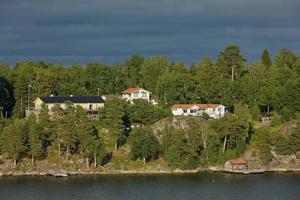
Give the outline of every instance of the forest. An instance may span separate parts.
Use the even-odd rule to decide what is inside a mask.
[[[111,161],[120,148],[129,146],[130,150],[128,158],[146,163],[150,163],[158,159],[163,159],[169,167],[187,169],[219,163],[241,156],[249,145],[257,149],[266,164],[272,160],[272,151],[281,154],[293,154],[300,151],[300,56],[288,49],[280,49],[275,56],[271,57],[267,49],[264,49],[260,59],[252,63],[247,62],[237,45],[231,44],[218,54],[216,60],[206,57],[187,66],[182,62],[170,62],[164,55],[145,58],[139,55],[133,55],[122,64],[114,65],[98,63],[90,63],[85,66],[77,64],[67,66],[39,61],[24,61],[12,66],[0,63],[0,150],[3,160],[11,159],[16,167],[22,159],[30,159],[33,166],[37,160],[43,160],[54,154],[60,160],[69,160],[72,156],[77,155],[85,159],[87,167],[105,165]],[[100,95],[110,95],[98,120],[89,120],[81,107],[75,107],[70,101],[65,111],[58,106],[52,109],[53,117],[49,115],[45,106],[38,118],[34,114],[25,120],[25,110],[28,104],[32,106],[32,102],[37,96],[88,95]],[[216,103],[226,105],[228,112],[225,117],[218,120],[213,119],[186,117],[187,128],[178,128],[168,125],[157,131],[152,127],[161,120],[171,118],[170,106],[176,103]],[[142,101],[137,101],[132,105],[116,97],[125,89],[133,86],[142,87],[150,91],[159,104],[155,106]],[[288,134],[280,134],[286,123],[296,124]],[[272,123],[267,126],[261,125],[261,117],[272,117]],[[131,124],[139,124],[138,128],[131,128]]]

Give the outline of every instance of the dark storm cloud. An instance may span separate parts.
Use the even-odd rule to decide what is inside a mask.
[[[165,55],[174,60],[182,60],[186,62],[198,60],[206,54],[214,58],[228,43],[235,43],[240,46],[243,54],[251,61],[258,59],[263,48],[268,47],[273,55],[279,48],[288,47],[299,53],[300,49],[300,16],[299,12],[300,4],[298,0],[254,0],[250,1],[242,0],[160,0],[55,0],[0,0],[0,62],[14,63],[19,60],[41,59],[54,62],[67,63],[98,61],[112,63],[120,63],[127,57],[136,53],[146,56],[157,55]]]

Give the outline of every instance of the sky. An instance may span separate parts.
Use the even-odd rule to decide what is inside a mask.
[[[273,57],[280,48],[289,48],[299,55],[300,51],[300,0],[294,0],[0,0],[0,63],[6,63],[12,65],[23,60],[42,60],[47,62],[69,64],[79,63],[83,65],[90,62],[97,62],[113,64],[123,63],[126,59],[134,54],[138,54],[147,57],[159,55],[167,56],[171,61],[182,61],[187,64],[199,60],[205,56],[209,56],[213,59],[229,44],[235,44],[239,46],[243,55],[247,58],[248,62],[253,62],[259,58],[263,49],[268,48]]]

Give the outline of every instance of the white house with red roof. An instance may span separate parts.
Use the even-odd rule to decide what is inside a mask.
[[[142,88],[136,87],[131,87],[133,88],[129,88],[123,91],[122,92],[122,98],[132,103],[134,101],[132,100],[140,99],[147,100],[145,101],[150,102],[150,92]]]
[[[204,114],[202,113],[206,113],[212,118],[219,118],[224,116],[225,114],[226,108],[224,105],[218,104],[175,104],[171,107],[172,113],[175,116],[201,116]]]

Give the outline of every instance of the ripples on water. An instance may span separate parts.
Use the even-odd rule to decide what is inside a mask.
[[[67,200],[115,200],[119,199],[134,200],[156,200],[160,199],[183,200],[220,200],[288,200],[300,200],[300,174],[273,174],[251,175],[235,175],[229,174],[207,173],[208,174],[184,175],[142,176],[82,176],[62,178],[40,177],[0,177],[0,200],[56,200],[60,199]]]

